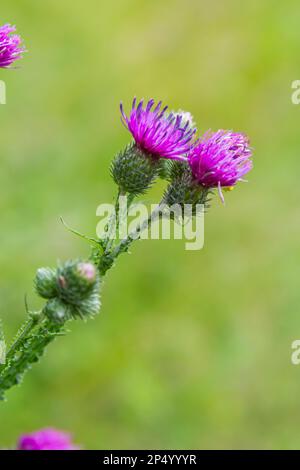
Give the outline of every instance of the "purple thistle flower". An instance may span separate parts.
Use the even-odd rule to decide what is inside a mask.
[[[10,24],[6,24],[0,27],[0,68],[6,68],[10,67],[12,63],[21,58],[22,58],[22,53],[25,52],[25,48],[21,46],[22,40],[20,36],[15,34],[10,34],[16,31],[15,26],[11,26]]]
[[[252,169],[252,162],[250,159],[252,155],[247,136],[229,131],[220,130],[215,133],[207,132],[197,143],[192,149],[188,157],[189,162],[193,175],[198,182],[205,187],[212,188],[217,187],[222,201],[224,200],[221,188],[231,188],[239,181],[243,181],[243,176]]]
[[[72,442],[71,437],[69,434],[50,428],[46,428],[33,433],[21,436],[18,443],[17,450],[79,450]]]
[[[138,147],[143,151],[155,157],[187,161],[185,156],[191,148],[191,142],[197,129],[191,128],[189,121],[184,123],[183,116],[179,114],[169,113],[165,114],[168,106],[162,107],[161,101],[153,108],[155,101],[151,99],[144,108],[142,99],[137,106],[136,98],[134,98],[131,111],[128,118],[125,113],[121,102],[120,107],[123,123],[131,133]]]

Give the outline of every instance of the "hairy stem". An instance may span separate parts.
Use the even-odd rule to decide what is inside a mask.
[[[7,390],[20,383],[25,372],[30,368],[33,363],[37,362],[44,353],[46,348],[63,330],[63,324],[54,324],[46,318],[43,318],[39,325],[36,321],[29,322],[21,335],[13,345],[8,354],[5,367],[0,374],[0,400],[4,400],[4,395]]]
[[[147,219],[146,219],[137,227],[125,238],[110,252],[103,254],[100,260],[98,267],[101,275],[104,276],[109,269],[113,266],[114,262],[121,253],[127,252],[130,246],[134,241],[139,239],[143,231],[147,229],[151,226],[151,223],[158,219],[161,216],[163,203],[161,201],[154,210]]]
[[[30,317],[24,324],[20,329],[19,332],[16,337],[9,349],[6,356],[7,361],[21,348],[24,342],[28,336],[36,326],[41,320],[41,315],[31,315]]]

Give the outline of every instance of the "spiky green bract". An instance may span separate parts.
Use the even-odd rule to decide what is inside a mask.
[[[58,298],[54,298],[49,300],[43,310],[43,312],[45,315],[51,322],[59,324],[64,324],[64,323],[72,318],[71,312],[71,308],[68,305]]]
[[[39,268],[36,274],[35,283],[35,287],[37,294],[43,298],[48,299],[53,298],[57,296],[57,281],[56,270],[49,268]]]
[[[181,164],[182,163],[172,160],[166,159],[162,159],[160,165],[158,175],[161,179],[169,181],[170,179],[170,174],[172,167],[178,163],[180,166]]]
[[[160,164],[160,160],[145,152],[138,148],[136,144],[132,143],[116,156],[111,165],[111,174],[115,182],[119,186],[121,193],[128,193],[136,196],[145,193],[151,186],[158,175]]]
[[[211,190],[200,185],[194,179],[190,169],[187,163],[177,162],[170,162],[167,168],[166,177],[170,182],[169,186],[167,187],[163,197],[163,202],[169,206],[178,205],[183,208],[184,205],[191,205],[193,214],[196,213],[197,205],[202,205],[207,209],[209,205]]]

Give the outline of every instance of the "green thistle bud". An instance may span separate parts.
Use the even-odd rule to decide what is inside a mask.
[[[57,296],[57,283],[56,270],[48,268],[40,268],[37,272],[35,280],[35,288],[38,295],[46,299],[53,298]]]
[[[44,298],[49,299],[44,310],[45,315],[51,320],[62,323],[72,318],[94,316],[99,312],[101,304],[100,299],[100,279],[96,267],[91,262],[71,261],[67,261],[65,264],[61,265],[55,270],[48,268],[43,268],[38,270],[35,282],[37,293]]]
[[[120,152],[113,161],[111,167],[111,174],[115,182],[119,187],[122,192],[137,195],[145,193],[151,186],[158,174],[160,166],[159,160],[154,158],[150,155],[139,149],[134,143],[127,146],[124,151]]]
[[[75,318],[79,317],[82,318],[95,315],[99,312],[101,304],[99,291],[100,287],[100,279],[96,268],[91,262],[69,261],[57,269],[57,284],[58,296],[70,309],[71,315]]]
[[[44,309],[44,313],[50,321],[54,322],[55,323],[64,323],[71,318],[71,310],[68,305],[67,305],[61,300],[57,298],[53,299],[49,299]]]
[[[97,280],[97,273],[96,268],[93,264],[75,261],[69,261],[57,269],[57,284],[58,296],[64,301],[69,304],[77,305],[77,303],[85,299],[92,291]]]

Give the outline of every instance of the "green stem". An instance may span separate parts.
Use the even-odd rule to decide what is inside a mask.
[[[105,252],[108,253],[111,249],[114,243],[115,237],[116,234],[119,226],[119,222],[120,204],[120,197],[125,195],[127,193],[124,193],[120,188],[118,189],[117,198],[115,204],[115,211],[113,221],[110,226],[108,239]]]
[[[4,400],[4,395],[7,390],[20,383],[25,372],[30,368],[33,363],[37,362],[44,353],[46,348],[61,332],[64,326],[63,324],[53,324],[45,317],[41,322],[39,327],[36,329],[37,323],[33,326],[33,322],[29,322],[21,337],[18,338],[9,352],[9,356],[7,360],[5,368],[0,372],[0,400]]]
[[[104,247],[104,253],[108,253],[110,250],[113,243],[114,238],[113,237],[113,232],[116,230],[119,210],[119,199],[122,194],[123,194],[120,188],[119,187],[118,192],[116,198],[115,206],[115,210],[113,214],[111,216],[106,228],[103,245]]]
[[[19,331],[19,333],[10,347],[7,353],[6,357],[7,361],[15,354],[22,345],[26,339],[26,337],[36,326],[41,320],[41,314],[34,314],[36,315],[31,315],[31,316],[24,324]]]
[[[147,219],[146,219],[134,230],[114,248],[111,252],[103,254],[100,260],[98,267],[101,275],[104,276],[109,269],[113,266],[114,262],[121,253],[127,252],[130,246],[134,241],[139,239],[143,231],[147,229],[151,226],[151,223],[158,219],[161,215],[161,211],[163,202],[160,202],[154,210]]]

